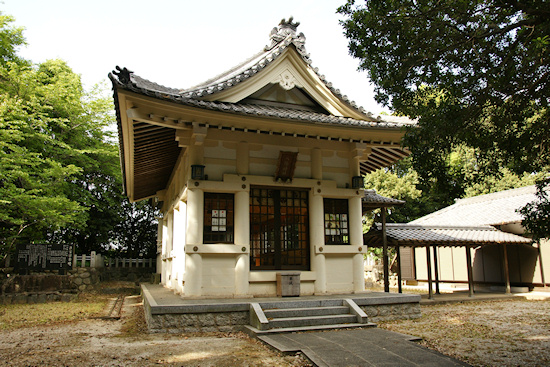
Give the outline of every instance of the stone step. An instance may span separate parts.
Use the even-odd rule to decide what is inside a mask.
[[[264,302],[259,303],[263,310],[271,309],[276,309],[299,308],[329,307],[339,306],[343,305],[343,299],[325,299],[323,300],[297,300],[293,301],[289,300],[282,301]]]
[[[344,306],[331,306],[327,307],[312,307],[296,308],[274,309],[264,309],[264,313],[266,317],[270,320],[275,318],[296,317],[318,316],[329,315],[336,315],[349,314],[349,308]]]
[[[359,323],[350,323],[348,324],[342,324],[320,325],[310,326],[296,327],[280,328],[264,330],[260,330],[254,327],[249,325],[245,325],[242,330],[243,331],[252,337],[257,337],[261,335],[265,335],[283,333],[305,332],[310,331],[320,331],[324,330],[345,329],[355,328],[374,327],[378,326],[374,323],[361,324]]]
[[[312,326],[324,325],[339,324],[357,323],[357,317],[350,314],[344,315],[329,315],[317,316],[295,317],[277,318],[269,321],[269,329]]]

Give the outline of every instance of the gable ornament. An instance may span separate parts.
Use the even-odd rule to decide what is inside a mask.
[[[286,90],[290,90],[292,89],[299,84],[297,80],[293,74],[290,71],[286,70],[279,75],[275,81],[275,83],[279,83],[279,84],[282,88]]]

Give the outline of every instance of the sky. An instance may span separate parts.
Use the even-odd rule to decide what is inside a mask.
[[[0,11],[15,18],[15,25],[24,27],[27,46],[20,48],[19,55],[36,63],[51,59],[64,59],[76,74],[80,74],[86,88],[103,81],[108,81],[107,75],[117,66],[126,67],[137,75],[162,85],[174,88],[188,88],[220,74],[262,50],[269,42],[269,32],[284,18],[294,17],[300,24],[297,32],[303,32],[306,38],[305,46],[313,63],[332,85],[368,111],[378,114],[385,109],[374,101],[374,93],[366,72],[358,72],[359,61],[349,55],[348,42],[339,23],[342,18],[335,10],[346,0],[192,0],[109,0],[0,0]]]

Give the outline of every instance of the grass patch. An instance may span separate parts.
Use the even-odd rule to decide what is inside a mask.
[[[22,304],[0,305],[0,330],[12,330],[20,328],[59,323],[77,321],[100,315],[106,306],[108,299],[107,297],[81,297],[75,301],[69,302],[55,302],[40,304]]]

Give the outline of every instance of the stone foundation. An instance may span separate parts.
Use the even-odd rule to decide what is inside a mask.
[[[225,299],[199,300],[183,299],[166,289],[159,292],[159,285],[142,284],[141,286],[146,319],[148,327],[151,332],[170,332],[174,333],[191,332],[220,332],[241,331],[245,325],[250,325],[250,302],[260,302],[279,301],[299,303],[308,300],[315,300],[315,296],[306,297],[302,300],[298,297],[266,299],[237,299],[231,300]],[[420,301],[420,296],[396,294],[371,293],[362,295],[343,295],[341,299],[351,298],[367,315],[369,322],[376,322],[403,319],[413,319],[421,316]],[[148,287],[156,290],[150,293]],[[321,295],[318,299],[324,299]],[[156,296],[159,302],[155,300]],[[170,301],[166,302],[169,297]]]
[[[198,313],[192,314],[175,314],[149,315],[147,322],[150,332],[167,332],[171,333],[192,332],[228,332],[241,330],[241,327],[249,324],[249,312],[245,311],[241,312]]]
[[[420,304],[412,304],[396,304],[382,305],[362,306],[361,308],[367,315],[370,322],[375,322],[410,319],[413,319],[421,317],[421,311]]]

